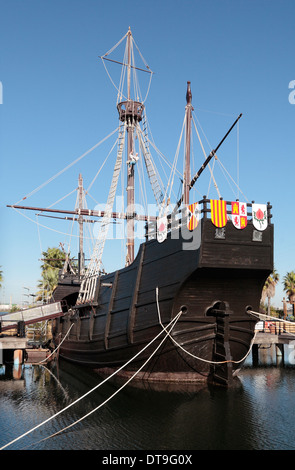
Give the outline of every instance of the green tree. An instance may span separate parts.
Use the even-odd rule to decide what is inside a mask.
[[[48,248],[47,251],[42,252],[43,259],[44,263],[41,266],[41,268],[42,272],[47,269],[52,268],[56,269],[60,269],[62,268],[64,263],[65,255],[61,249],[54,247],[52,248]]]
[[[43,263],[41,266],[41,275],[42,277],[38,284],[39,291],[37,292],[37,296],[36,300],[39,301],[41,300],[46,301],[50,300],[52,294],[58,283],[58,278],[59,270],[63,268],[64,260],[65,256],[63,252],[58,248],[52,247],[42,253],[43,257]]]
[[[2,287],[3,277],[3,272],[4,271],[0,270],[0,289]]]
[[[284,289],[286,292],[288,296],[289,300],[292,304],[293,308],[293,316],[295,316],[295,273],[294,271],[290,271],[284,276],[283,281]]]
[[[271,300],[270,300],[275,294],[275,287],[279,280],[279,275],[275,269],[274,270],[268,277],[264,285],[262,293],[262,302],[264,303],[267,297],[268,303],[268,315],[270,315],[271,305],[270,306]]]

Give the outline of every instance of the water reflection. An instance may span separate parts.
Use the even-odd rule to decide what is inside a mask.
[[[165,390],[127,386],[97,411],[67,431],[50,439],[46,438],[80,418],[106,400],[119,388],[119,384],[107,382],[53,420],[14,444],[9,448],[52,449],[145,450],[167,450],[270,449],[295,449],[292,437],[295,426],[295,370],[292,364],[279,365],[271,363],[268,354],[265,365],[260,361],[259,367],[253,367],[250,356],[231,390],[204,386]],[[61,410],[97,385],[101,379],[93,372],[61,361],[48,367],[27,365],[23,366],[19,380],[8,369],[0,374],[0,442],[1,446],[27,431]]]

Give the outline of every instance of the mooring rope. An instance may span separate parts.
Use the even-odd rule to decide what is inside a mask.
[[[103,402],[95,408],[82,417],[77,420],[71,424],[51,435],[43,439],[32,445],[36,445],[39,443],[56,436],[67,430],[83,420],[95,412],[109,401],[123,389],[127,386],[130,381],[140,372],[160,348],[170,333],[176,323],[182,312],[179,312],[177,316],[174,318],[173,323],[169,331],[164,338],[153,352],[149,357],[137,371],[118,389],[109,397]],[[169,325],[171,325],[171,321],[170,323]]]
[[[243,358],[237,361],[231,360],[219,361],[215,361],[207,360],[198,356],[194,355],[181,346],[170,334],[171,333],[168,334],[170,338],[175,344],[178,347],[184,352],[193,358],[207,363],[218,365],[218,364],[233,363],[237,364],[243,362],[247,357],[250,353],[254,343],[257,332],[255,332],[253,337],[251,341],[249,349]],[[158,298],[158,286],[156,289],[156,299],[158,314],[159,322],[163,329],[167,332],[165,327],[162,322],[161,317]]]
[[[161,330],[154,338],[137,353],[122,366],[109,376],[90,390],[70,404],[64,408],[42,422],[33,428],[24,433],[20,436],[11,441],[0,448],[0,450],[3,450],[17,441],[31,433],[59,415],[71,407],[104,384],[119,372],[131,362],[136,358],[145,350],[155,341],[161,336],[164,330]],[[165,329],[166,333],[164,340],[162,340],[160,344],[152,354],[141,368],[146,364],[159,348],[170,332],[178,320],[182,313],[182,311],[180,311],[173,320],[169,323]],[[170,327],[169,333],[166,329]],[[133,375],[126,384],[133,378]],[[71,426],[75,424],[74,422]]]

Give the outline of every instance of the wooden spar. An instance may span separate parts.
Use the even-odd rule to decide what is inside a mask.
[[[45,214],[38,214],[38,216],[57,219],[62,220],[75,221],[79,222],[79,218],[73,217],[64,217],[52,216]],[[93,219],[83,219],[83,223],[97,223],[100,222]]]
[[[215,149],[211,151],[211,152],[205,161],[202,166],[195,175],[191,181],[190,185],[190,189],[193,187],[196,181],[199,177],[212,158],[216,153],[219,148],[232,130],[237,123],[240,118],[241,118],[242,114],[240,114],[236,120],[223,138]]]
[[[73,215],[77,215],[97,217],[103,217],[106,211],[98,211],[87,209],[80,209],[82,210],[76,209],[75,211],[71,210],[62,210],[46,208],[35,207],[29,206],[11,205],[7,205],[6,207],[25,210],[32,210],[40,212],[49,212],[67,214]],[[139,221],[152,221],[157,220],[155,216],[142,215],[136,214],[134,218]],[[115,219],[127,219],[129,214],[116,212],[112,212],[111,217]]]
[[[57,219],[61,220],[74,221],[79,222],[79,218],[73,217],[69,217],[65,216],[65,217],[52,216],[45,214],[39,214],[41,213],[37,214],[40,217],[44,217]],[[99,223],[102,222],[94,219],[85,219],[85,218],[81,221],[84,223]],[[115,224],[119,222],[113,221],[109,223]]]
[[[189,186],[189,190],[193,187],[195,183],[212,158],[215,156],[217,151],[220,147],[229,134],[237,123],[240,118],[241,118],[242,114],[240,114],[236,120],[214,150],[212,150],[203,164],[196,174],[194,176],[191,181]],[[174,207],[173,213],[177,212],[176,211],[184,200],[184,194],[183,194],[176,204],[175,209]]]
[[[106,60],[120,65],[127,66],[129,65],[125,63],[124,63],[114,60],[107,58],[104,56],[97,56],[103,60]],[[148,69],[148,70],[143,69],[132,65],[130,65],[130,69],[131,68],[148,73],[153,74],[154,74],[154,72],[150,70],[147,64],[146,66]]]

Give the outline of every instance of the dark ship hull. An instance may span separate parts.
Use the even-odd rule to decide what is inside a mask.
[[[65,274],[62,270],[59,273],[58,281],[58,285],[54,290],[52,295],[51,302],[57,302],[62,301],[66,309],[70,306],[75,305],[77,300],[80,287],[81,284],[80,279],[80,275],[77,273],[66,272]]]
[[[273,269],[273,226],[269,223],[266,229],[256,237],[257,232],[250,219],[244,230],[237,230],[229,220],[224,229],[217,229],[203,211],[204,217],[192,233],[186,227],[170,232],[162,244],[155,239],[147,241],[141,245],[137,256],[131,265],[115,272],[98,278],[96,297],[89,305],[75,305],[66,316],[55,320],[54,335],[56,345],[62,342],[59,352],[60,356],[75,363],[97,369],[102,373],[110,374],[127,363],[118,374],[129,378],[148,360],[135,378],[159,382],[211,382],[229,385],[251,347],[256,320],[249,310],[258,311],[262,289],[266,279]],[[154,355],[150,357],[167,333],[163,329],[179,312],[183,312],[171,332]],[[133,360],[128,362],[162,331],[162,335]]]

